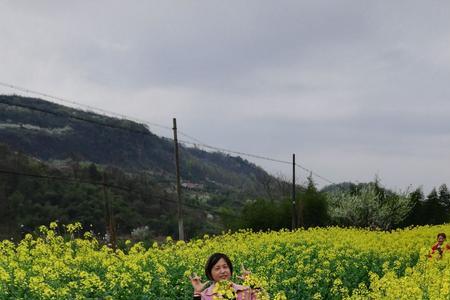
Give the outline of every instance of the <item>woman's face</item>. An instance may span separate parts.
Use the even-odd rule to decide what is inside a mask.
[[[441,234],[438,238],[438,244],[441,245],[442,245],[445,240],[445,239]]]
[[[211,274],[214,281],[229,280],[231,277],[231,272],[229,267],[225,260],[222,257],[213,267],[211,271]]]

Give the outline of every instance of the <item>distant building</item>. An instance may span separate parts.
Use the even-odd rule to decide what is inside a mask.
[[[204,189],[204,185],[203,184],[199,184],[190,182],[184,182],[182,183],[181,184],[182,188],[183,188],[191,190],[202,190]]]

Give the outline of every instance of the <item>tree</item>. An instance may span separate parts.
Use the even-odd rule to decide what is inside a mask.
[[[450,211],[450,193],[448,190],[447,186],[444,184],[442,184],[439,188],[439,202],[443,208],[444,212],[443,221],[445,222],[449,221]]]
[[[421,188],[420,187],[413,191],[410,195],[411,207],[411,211],[405,219],[401,224],[402,227],[413,225],[422,225],[427,223],[423,221],[425,221],[424,218],[424,204],[425,202],[424,195]]]
[[[323,226],[327,225],[329,220],[328,211],[328,207],[327,203],[326,198],[323,194],[316,189],[315,184],[311,175],[308,178],[308,182],[307,186],[306,191],[300,194],[300,202],[298,207],[302,206],[302,211],[298,214],[302,213],[302,225],[307,228],[317,226]]]
[[[439,196],[437,191],[436,188],[432,188],[434,189],[428,195],[424,205],[424,219],[426,220],[426,224],[440,224],[444,222],[446,217],[445,216],[445,209],[441,204]]]
[[[356,193],[346,192],[337,192],[328,194],[328,201],[330,208],[330,216],[335,223],[343,225],[352,226],[376,228],[380,228],[384,230],[390,230],[403,221],[407,217],[411,210],[411,203],[410,196],[407,192],[398,194],[386,191],[380,187],[378,181],[363,185],[358,189]]]
[[[269,200],[274,201],[275,197],[275,183],[276,179],[272,176],[266,173],[262,173],[258,176],[257,177],[261,184]]]
[[[102,178],[102,174],[98,171],[97,167],[94,163],[90,163],[88,169],[88,175],[90,180],[95,181],[100,181]]]
[[[244,228],[250,228],[256,231],[263,230],[277,230],[290,227],[290,218],[291,216],[290,201],[288,200],[277,202],[261,199],[248,202],[244,207],[241,214],[240,223],[237,227]]]

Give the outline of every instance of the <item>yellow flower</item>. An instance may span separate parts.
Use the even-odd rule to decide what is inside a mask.
[[[236,292],[233,288],[232,282],[225,280],[224,280],[214,283],[213,292],[218,296],[214,296],[213,299],[235,299],[237,296]]]

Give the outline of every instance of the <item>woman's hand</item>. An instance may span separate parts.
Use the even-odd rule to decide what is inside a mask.
[[[201,282],[201,278],[195,273],[193,273],[193,276],[189,276],[191,283],[194,289],[194,294],[200,294],[203,290],[205,286],[206,286],[208,282],[203,283]]]
[[[240,276],[236,276],[240,279],[245,280],[247,276],[251,274],[251,273],[248,269],[247,271],[242,263],[241,265],[241,274]]]

